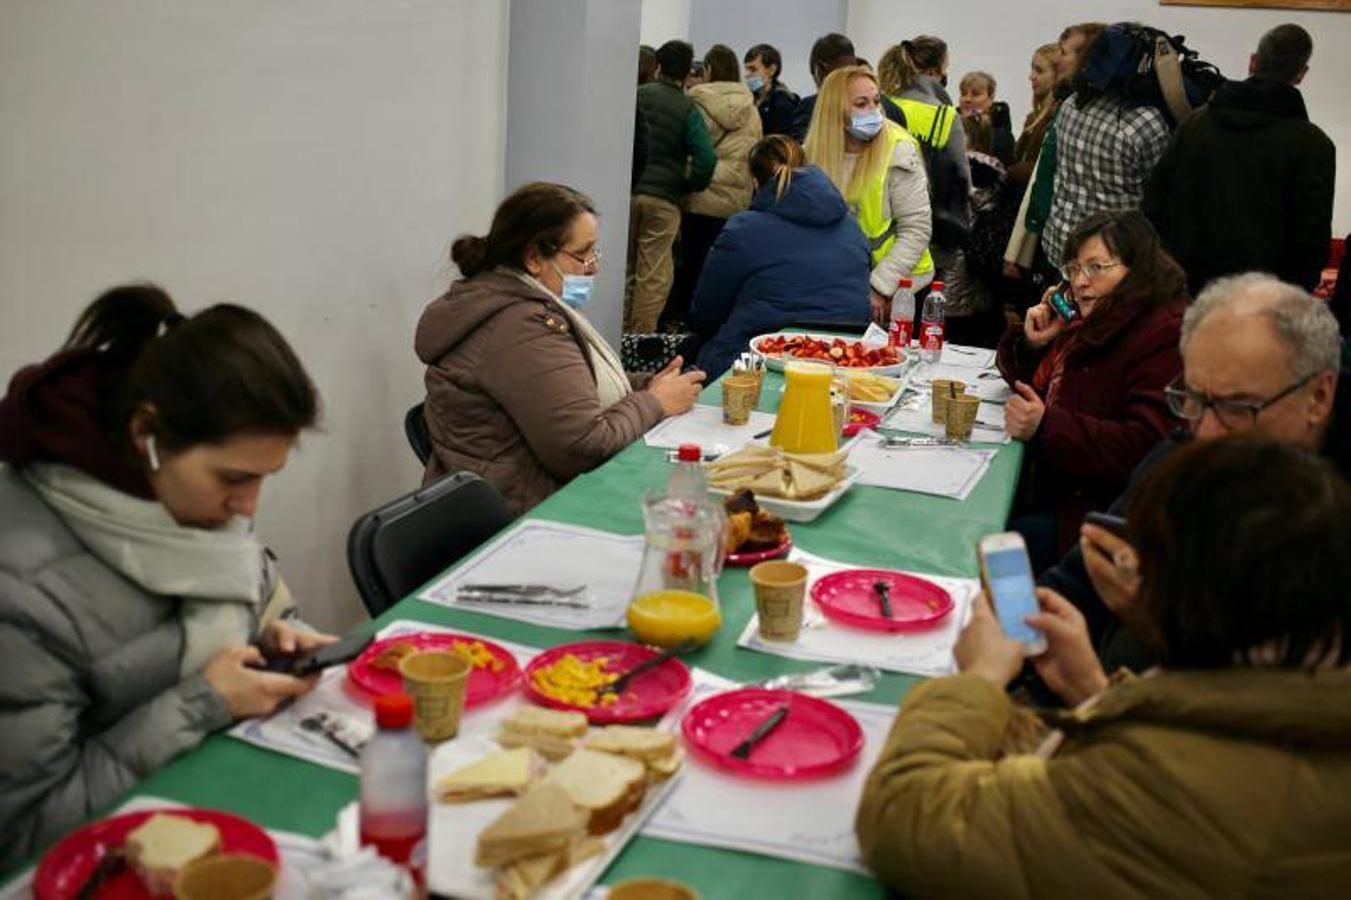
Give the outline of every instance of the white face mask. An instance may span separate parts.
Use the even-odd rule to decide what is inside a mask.
[[[857,112],[851,113],[849,125],[846,129],[851,136],[860,141],[869,142],[879,133],[883,126],[883,116],[880,109],[876,109],[869,112],[863,113]]]

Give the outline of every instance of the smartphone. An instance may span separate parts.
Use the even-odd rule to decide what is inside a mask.
[[[986,536],[979,541],[978,548],[982,582],[996,614],[1006,634],[1023,644],[1025,655],[1032,656],[1045,652],[1047,645],[1044,635],[1025,623],[1026,617],[1039,612],[1030,562],[1023,537],[1013,531]]]
[[[1125,518],[1105,513],[1095,512],[1088,512],[1085,517],[1085,522],[1096,526],[1123,540],[1127,538],[1127,523]]]
[[[260,668],[266,671],[288,674],[297,677],[306,677],[333,666],[345,664],[351,661],[361,654],[374,638],[372,634],[362,634],[348,637],[329,645],[310,651],[296,654],[268,657]]]
[[[1066,323],[1070,323],[1080,316],[1081,312],[1077,303],[1066,291],[1063,285],[1050,295],[1050,304],[1055,311]]]

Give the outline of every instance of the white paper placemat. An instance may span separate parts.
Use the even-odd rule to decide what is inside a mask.
[[[945,344],[942,350],[939,361],[941,365],[964,368],[987,369],[992,368],[995,363],[996,353],[994,349],[951,344]]]
[[[860,859],[854,828],[854,814],[868,773],[882,749],[897,710],[873,703],[833,700],[859,722],[866,742],[858,757],[848,770],[823,779],[799,782],[774,782],[734,777],[702,762],[693,754],[687,754],[684,778],[643,829],[643,835],[686,843],[727,848],[867,874]],[[738,685],[725,679],[701,671],[697,674],[689,702],[662,724],[673,729],[690,705]]]
[[[884,429],[938,437],[946,436],[946,425],[932,422],[928,388],[913,401],[909,401],[893,410],[880,426]],[[973,427],[971,441],[975,443],[1006,444],[1010,442],[1010,437],[1004,429],[1005,406],[982,401],[979,407],[976,420],[979,424]]]
[[[237,739],[271,750],[355,775],[359,772],[357,759],[342,750],[324,735],[304,730],[300,722],[321,712],[356,721],[366,728],[374,728],[372,709],[355,687],[348,684],[347,671],[344,665],[327,670],[315,690],[268,717],[248,719],[234,726],[228,733]],[[466,712],[461,724],[462,734],[490,734],[495,732],[500,721],[525,702],[519,689],[506,696]],[[448,628],[410,620],[396,620],[381,630],[377,637],[383,638],[419,632],[459,633],[472,634],[461,629]],[[522,668],[541,651],[517,643],[485,637],[512,653]]]
[[[988,470],[997,450],[949,446],[882,449],[880,439],[862,440],[850,453],[849,462],[860,470],[859,484],[940,496],[961,501],[966,499]]]
[[[308,874],[315,867],[327,861],[327,854],[318,840],[290,832],[268,829],[267,833],[276,844],[281,857],[281,869],[274,896],[278,900],[308,900],[310,888]],[[185,805],[177,801],[150,796],[134,797],[116,809],[111,815],[118,815],[152,809],[180,808]],[[27,900],[32,897],[31,885],[35,869],[30,867],[15,878],[0,891],[0,900]]]
[[[584,527],[536,519],[520,521],[465,564],[461,565],[418,595],[421,600],[535,624],[571,630],[586,630],[623,627],[642,559],[645,538],[641,535],[620,535]],[[584,610],[561,606],[534,606],[456,602],[456,588],[462,584],[516,584],[524,582],[549,584],[558,586],[585,585],[587,589],[575,599],[590,606]]]
[[[957,638],[969,617],[972,598],[979,589],[979,581],[914,572],[908,573],[932,582],[947,590],[955,600],[953,612],[937,627],[922,632],[890,634],[849,627],[835,622],[822,614],[811,599],[811,585],[825,574],[860,567],[831,560],[795,548],[788,558],[807,567],[809,571],[803,630],[795,642],[765,641],[759,638],[757,617],[753,615],[738,640],[738,646],[768,654],[803,660],[866,665],[891,671],[930,677],[952,674],[956,669],[952,653]]]
[[[774,414],[752,411],[747,424],[738,426],[723,424],[721,406],[695,406],[688,413],[668,418],[646,433],[644,440],[646,446],[669,449],[676,449],[682,444],[690,443],[699,445],[705,454],[721,455],[750,442],[756,435],[774,428]]]

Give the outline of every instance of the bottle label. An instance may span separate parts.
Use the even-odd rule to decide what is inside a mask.
[[[904,318],[892,320],[889,336],[889,345],[903,349],[909,347],[912,330],[912,322]]]
[[[936,322],[926,322],[921,333],[921,345],[924,350],[936,352],[941,350],[944,342],[944,324]]]

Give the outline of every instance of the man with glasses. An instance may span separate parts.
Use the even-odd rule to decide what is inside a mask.
[[[1220,279],[1210,284],[1186,313],[1181,334],[1184,374],[1165,392],[1171,411],[1189,424],[1163,443],[1140,464],[1132,478],[1132,485],[1155,463],[1186,440],[1208,440],[1250,430],[1319,452],[1332,460],[1346,477],[1351,477],[1351,385],[1340,385],[1341,342],[1337,322],[1324,303],[1269,275],[1252,273]],[[1079,545],[1042,576],[1041,584],[1062,594],[1083,611],[1107,671],[1122,665],[1139,670],[1153,664],[1152,654],[1129,628],[1139,578],[1134,550],[1126,539],[1093,524],[1084,524]],[[1111,505],[1110,514],[1124,515],[1130,487]]]

